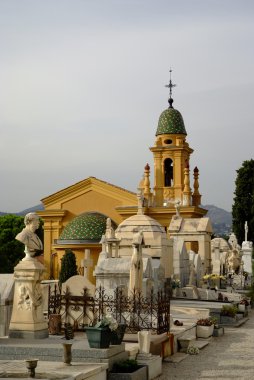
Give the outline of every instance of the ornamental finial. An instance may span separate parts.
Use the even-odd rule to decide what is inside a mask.
[[[169,73],[170,71],[170,77],[169,84],[164,86],[168,88],[169,88],[169,97],[168,101],[169,105],[169,108],[173,108],[172,103],[173,105],[172,92],[172,88],[177,86],[175,85],[177,84],[173,84],[171,78],[172,69],[170,67]]]

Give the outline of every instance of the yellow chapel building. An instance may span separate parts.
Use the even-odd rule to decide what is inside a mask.
[[[164,226],[166,231],[173,216],[180,207],[181,218],[202,218],[208,211],[200,207],[201,201],[201,196],[199,192],[199,171],[195,167],[193,174],[192,190],[191,185],[189,161],[193,150],[187,142],[187,134],[181,113],[173,107],[173,100],[171,96],[172,84],[171,79],[169,85],[170,90],[169,107],[160,114],[154,144],[150,149],[153,155],[154,173],[153,190],[151,190],[150,167],[147,163],[144,169],[144,175],[139,185],[139,201],[137,194],[94,177],[87,178],[42,199],[44,210],[38,212],[44,223],[44,262],[47,272],[46,278],[54,279],[58,278],[61,263],[61,259],[67,248],[71,249],[76,255],[78,269],[82,274],[82,265],[87,267],[87,277],[94,284],[93,269],[97,262],[101,247],[100,241],[103,234],[105,233],[107,218],[111,219],[114,229],[125,219],[137,213],[138,205],[141,199],[144,214],[148,215]],[[90,249],[90,257],[84,257],[84,251]]]

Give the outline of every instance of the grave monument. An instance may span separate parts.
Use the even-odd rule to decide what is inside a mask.
[[[44,266],[35,258],[37,254],[42,252],[43,246],[41,241],[35,232],[39,226],[39,216],[35,213],[30,213],[25,216],[24,222],[26,227],[15,238],[25,245],[25,256],[14,269],[14,279],[15,283],[12,315],[9,330],[9,338],[30,338],[34,339],[39,338],[44,338],[48,337],[48,327],[43,315],[43,296],[41,288],[41,283],[45,270]]]
[[[248,240],[248,224],[246,220],[245,225],[245,239],[242,243],[242,254],[243,268],[245,272],[252,276],[252,257],[253,243],[249,241]]]

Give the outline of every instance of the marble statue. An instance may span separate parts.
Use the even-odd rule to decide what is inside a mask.
[[[227,264],[228,270],[230,273],[234,272],[238,272],[241,264],[241,259],[237,250],[236,249],[232,249],[234,250],[230,251],[227,259]]]
[[[247,240],[248,230],[248,224],[246,220],[245,223],[245,241],[249,241]]]
[[[181,202],[182,201],[179,200],[175,201],[174,206],[175,204],[176,214],[176,218],[180,218],[180,210]]]
[[[24,219],[25,228],[16,236],[16,239],[25,245],[25,257],[14,267],[14,279],[15,283],[12,314],[9,329],[9,338],[36,339],[48,338],[48,324],[44,317],[43,310],[43,294],[41,286],[41,282],[44,277],[45,269],[44,265],[34,258],[34,257],[43,252],[43,245],[37,234],[35,232],[39,226],[39,216],[35,213],[28,213]]]
[[[131,260],[130,276],[129,289],[129,294],[131,294],[134,290],[135,288],[135,291],[142,292],[143,270],[142,250],[142,246],[143,236],[142,232],[137,232],[139,233],[134,234],[133,243],[133,252]]]
[[[191,286],[196,285],[196,275],[195,266],[193,262],[191,260],[190,262],[190,271],[189,282],[187,286]]]
[[[30,259],[38,255],[43,252],[43,245],[40,239],[36,233],[35,232],[39,227],[39,218],[37,214],[35,213],[29,213],[25,216],[24,220],[25,228],[16,236],[16,240],[17,240],[21,242],[25,245],[25,253],[26,255],[24,259]]]
[[[106,223],[106,230],[105,235],[106,239],[115,239],[115,232],[113,227],[112,226],[112,222],[110,218],[107,218]]]

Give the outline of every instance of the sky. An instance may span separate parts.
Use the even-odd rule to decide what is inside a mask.
[[[254,49],[254,2],[249,0],[109,0],[0,0],[0,212],[18,212],[38,204],[41,199],[88,177],[93,176],[135,192],[147,162],[153,168],[153,156],[149,149],[154,143],[158,120],[162,111],[168,107],[168,89],[164,87],[169,81],[169,70],[172,69],[172,80],[177,86],[173,89],[174,107],[182,113],[188,135],[187,140],[194,151],[190,160],[191,173],[196,165],[200,171],[200,191],[202,195],[202,204],[212,204],[231,211],[235,186],[236,172],[245,160],[253,159]]]

